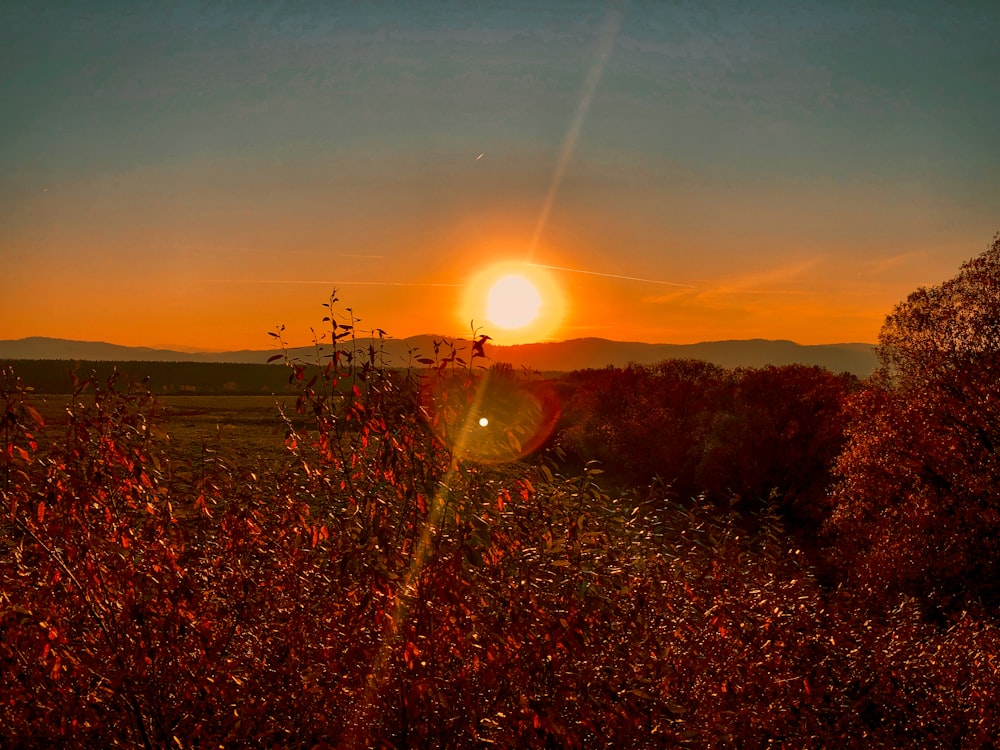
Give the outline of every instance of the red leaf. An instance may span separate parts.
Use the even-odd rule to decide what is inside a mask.
[[[25,405],[25,409],[34,422],[40,427],[44,426],[45,423],[43,418],[40,414],[36,409],[29,405]]]

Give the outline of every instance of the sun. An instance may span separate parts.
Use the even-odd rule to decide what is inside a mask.
[[[566,307],[562,291],[551,274],[545,269],[529,263],[512,261],[496,264],[483,269],[471,278],[466,287],[460,314],[466,326],[471,321],[474,327],[491,336],[495,343],[502,344],[527,343],[550,340],[562,323]]]
[[[538,290],[525,276],[511,274],[499,278],[490,288],[487,294],[487,302],[486,315],[489,322],[507,330],[524,328],[536,319],[542,306],[542,300]]]

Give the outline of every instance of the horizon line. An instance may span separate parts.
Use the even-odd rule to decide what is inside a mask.
[[[763,337],[708,339],[684,343],[613,339],[600,336],[576,336],[571,338],[555,339],[507,344],[496,343],[492,338],[487,342],[490,347],[507,349],[514,347],[555,345],[590,340],[605,341],[611,343],[647,346],[690,347],[708,344],[757,342],[778,343],[788,343],[801,347],[836,346],[863,346],[878,347],[877,342],[855,341],[835,341],[813,344],[804,344],[792,339]],[[171,345],[121,344],[103,340],[65,338],[57,336],[31,335],[13,339],[0,339],[0,345],[21,343],[36,340],[89,345],[98,345],[128,349],[145,350],[183,354],[223,354],[245,352],[267,352],[272,350],[265,348],[216,349],[212,348],[175,348]],[[403,342],[418,338],[427,338],[447,340],[472,340],[469,334],[456,335],[422,333],[399,337],[387,333],[383,340]],[[378,339],[377,329],[370,331],[360,331],[357,340]],[[314,348],[315,342],[293,345],[288,348]],[[329,341],[322,341],[320,345],[331,345]]]

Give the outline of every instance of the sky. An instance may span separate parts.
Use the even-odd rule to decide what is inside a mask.
[[[752,338],[789,339],[804,344],[875,341],[884,317],[913,290],[954,276],[962,262],[986,250],[1000,226],[1000,4],[989,2],[667,1],[319,2],[92,2],[0,3],[0,340],[38,335],[196,351],[270,347],[278,325],[291,345],[309,342],[332,292],[359,319],[358,331],[380,328],[395,337],[487,333],[500,343],[584,337],[665,343]],[[510,331],[485,318],[490,285],[511,273],[534,284],[535,324]]]

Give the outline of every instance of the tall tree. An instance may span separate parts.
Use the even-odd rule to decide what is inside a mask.
[[[1000,289],[1000,233],[984,253],[962,265],[958,275],[938,286],[916,290],[888,316],[879,338],[880,368],[864,391],[853,399],[848,443],[837,465],[842,478],[835,488],[832,527],[839,533],[841,548],[856,577],[876,591],[891,589],[927,596],[943,605],[968,604],[972,599],[1000,599]]]

